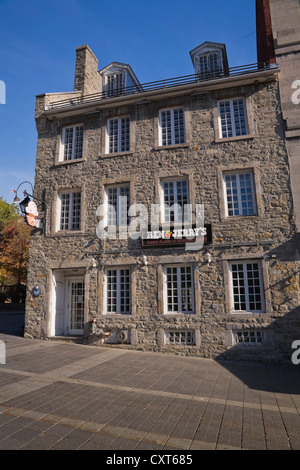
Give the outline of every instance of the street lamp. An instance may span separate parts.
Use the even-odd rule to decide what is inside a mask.
[[[25,220],[26,224],[32,227],[38,228],[42,228],[41,221],[37,219],[38,213],[36,203],[30,199],[36,199],[33,194],[29,194],[26,190],[23,193],[25,197],[21,203],[18,195],[18,191],[21,185],[26,184],[30,184],[33,193],[33,188],[32,184],[28,181],[23,181],[25,182],[20,183],[17,189],[13,191],[16,193],[13,203],[18,203],[21,211],[25,216]]]
[[[18,185],[17,190],[13,190],[16,194],[14,198],[13,203],[15,203],[15,204],[21,201],[20,200],[20,199],[17,194],[18,194],[18,189],[19,191],[20,186],[26,183],[30,185],[32,190],[32,194],[33,192],[33,187],[31,183],[32,182],[26,181],[24,181]],[[24,194],[25,196],[26,194],[28,198],[28,196],[26,190],[25,189]]]

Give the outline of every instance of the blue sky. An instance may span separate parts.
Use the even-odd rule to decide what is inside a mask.
[[[114,61],[129,63],[141,83],[184,75],[193,74],[193,69],[189,51],[205,41],[225,42],[230,66],[256,63],[255,0],[184,0],[104,0],[0,0],[0,80],[6,84],[6,104],[0,104],[0,196],[10,204],[13,200],[12,189],[28,179],[33,185],[37,138],[34,118],[35,96],[42,93],[72,91],[74,82],[75,50],[78,45],[88,44],[99,60],[99,69]],[[20,189],[21,195],[24,189],[30,190],[30,186],[23,184]]]

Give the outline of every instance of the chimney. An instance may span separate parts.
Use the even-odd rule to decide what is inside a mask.
[[[271,20],[269,0],[256,0],[256,29],[257,51],[257,60],[258,64],[266,62],[272,63],[276,63],[276,59],[275,54]]]
[[[97,93],[101,92],[102,85],[101,82],[101,77],[98,71],[98,61],[96,57],[91,50],[88,45],[83,45],[76,48],[76,63],[75,70],[74,91],[81,91],[84,95],[89,94]]]

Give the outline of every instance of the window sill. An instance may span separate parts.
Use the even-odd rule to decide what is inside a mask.
[[[229,313],[232,315],[239,315],[237,316],[247,315],[251,316],[258,315],[264,315],[268,314],[264,311],[259,312],[247,311],[233,311],[233,310]]]
[[[81,230],[61,230],[53,233],[53,236],[61,237],[68,236],[77,236],[84,235],[84,232]]]
[[[117,152],[101,154],[99,157],[99,159],[114,157],[118,157],[130,155],[133,155],[133,151],[131,150],[129,151]]]
[[[117,317],[125,317],[123,316],[127,317],[132,316],[132,313],[131,312],[129,313],[108,312],[104,312],[103,315],[103,316],[108,317],[114,318]]]
[[[180,144],[162,145],[156,146],[155,145],[154,150],[166,150],[170,149],[185,148],[189,147],[191,145],[188,143],[182,143]]]
[[[182,316],[183,318],[189,315],[193,315],[194,317],[195,313],[196,312],[190,312],[186,313],[180,312],[164,312],[164,315],[167,316]]]
[[[59,161],[57,162],[52,166],[57,167],[73,164],[86,162],[85,161],[87,160],[84,158],[76,159],[75,159],[63,161]]]
[[[248,139],[252,139],[255,137],[254,134],[249,134],[241,136],[236,136],[225,138],[216,137],[215,140],[216,143],[224,143],[234,141],[238,141]]]
[[[249,215],[227,215],[221,219],[223,220],[221,221],[227,221],[227,220],[231,222],[231,221],[236,219],[243,220],[243,219],[247,220],[252,219],[256,220],[259,216],[260,218],[259,214],[253,214]]]

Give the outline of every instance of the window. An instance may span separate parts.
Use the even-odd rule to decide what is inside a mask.
[[[227,216],[256,215],[255,194],[253,176],[252,172],[248,172],[232,173],[224,174],[224,180],[226,196],[226,210]]]
[[[238,345],[242,344],[249,345],[259,345],[263,344],[265,340],[264,336],[264,332],[261,330],[237,330],[239,331],[234,331],[233,334],[234,344],[238,344]]]
[[[263,288],[261,266],[259,262],[238,262],[230,264],[232,291],[232,312],[254,312],[261,313],[263,310]]]
[[[107,199],[107,226],[114,226],[129,225],[129,219],[128,212],[130,204],[130,189],[128,185],[120,185],[122,186],[109,187],[106,189]]]
[[[80,230],[81,226],[80,220],[81,218],[81,193],[79,192],[73,193],[61,193],[59,196],[59,206],[60,204],[59,213],[59,230]]]
[[[165,267],[165,313],[194,313],[194,303],[193,280],[193,274],[191,266],[172,266],[168,267]]]
[[[115,73],[106,75],[106,95],[109,96],[115,96],[119,95],[122,91],[124,86],[123,85],[123,76],[122,72],[117,72]]]
[[[189,221],[190,219],[190,214],[187,205],[189,204],[188,191],[188,180],[174,180],[172,181],[163,181],[162,184],[163,202],[163,222],[183,222],[184,220]]]
[[[219,117],[219,124],[220,138],[227,138],[240,136],[247,135],[248,131],[246,117],[246,110],[244,98],[240,98],[236,99],[221,101],[218,103]]]
[[[211,52],[213,53],[198,56],[197,60],[198,62],[197,66],[198,65],[197,69],[198,73],[203,74],[215,75],[215,73],[222,70],[222,60],[221,53],[219,52]]]
[[[110,269],[106,271],[106,296],[107,302],[106,309],[107,313],[112,313],[129,314],[131,310],[130,305],[130,273],[129,269]]]
[[[180,144],[185,142],[185,134],[184,113],[183,108],[173,109],[161,110],[159,116],[160,130],[159,145],[164,146],[171,145]]]
[[[194,331],[186,330],[169,330],[165,331],[165,344],[176,345],[195,345],[195,338]]]
[[[83,125],[79,125],[71,127],[67,127],[62,130],[62,144],[60,158],[61,161],[66,161],[78,159],[83,158]]]
[[[126,151],[130,151],[130,122],[128,116],[123,118],[108,119],[107,134],[108,136],[107,153],[113,153]]]

